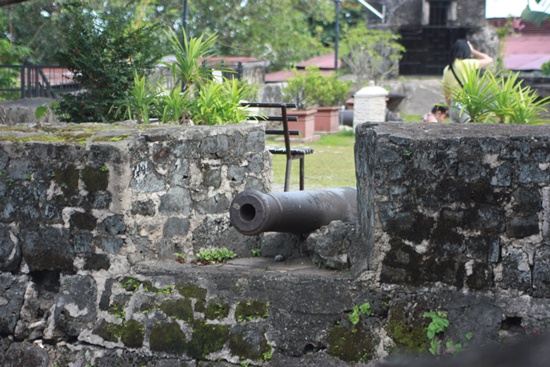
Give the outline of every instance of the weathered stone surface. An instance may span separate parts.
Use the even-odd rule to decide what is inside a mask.
[[[96,301],[97,293],[96,282],[92,277],[75,275],[61,278],[61,288],[54,305],[48,327],[45,333],[44,338],[52,340],[75,340],[84,329],[90,327],[97,319],[97,310]]]
[[[350,223],[344,223],[340,221],[335,221],[324,227],[310,234],[306,241],[307,250],[313,254],[313,262],[319,266],[326,267],[332,269],[345,269],[350,267],[349,250],[351,244],[355,239],[355,225]]]
[[[269,192],[269,155],[264,150],[262,124],[215,128],[181,127],[104,130],[86,144],[0,143],[0,166],[7,171],[0,178],[0,362],[4,366],[7,353],[31,364],[53,366],[148,366],[169,367],[257,365],[281,366],[367,366],[395,351],[427,354],[431,341],[426,334],[431,312],[440,312],[450,323],[437,337],[439,353],[453,353],[457,343],[475,345],[499,343],[531,333],[541,333],[550,329],[548,242],[550,196],[546,180],[549,127],[424,124],[365,125],[357,129],[358,219],[356,226],[335,222],[305,238],[276,232],[247,238],[231,228],[226,207],[236,193],[247,187]],[[228,247],[240,257],[223,265],[197,266],[190,262],[200,247]],[[337,269],[351,263],[351,271],[319,269],[311,262],[316,258]],[[175,253],[183,253],[186,264],[177,263]],[[281,255],[286,261],[276,262],[274,256]]]
[[[25,285],[28,280],[26,276],[14,276],[10,273],[2,272],[0,276],[0,335],[13,335],[16,324],[19,318],[19,313],[24,301]]]
[[[548,196],[546,187],[550,184],[548,168],[550,127],[477,125],[379,123],[358,126],[356,151],[360,213],[358,224],[362,240],[352,246],[351,252],[360,255],[352,261],[352,272],[358,276],[367,271],[376,271],[383,283],[419,285],[439,282],[461,288],[476,290],[498,287],[533,294],[532,268],[542,269],[533,256],[545,243],[541,240],[548,235]]]

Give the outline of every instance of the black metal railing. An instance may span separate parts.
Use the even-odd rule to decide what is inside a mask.
[[[80,89],[80,85],[74,82],[72,73],[68,69],[59,66],[41,65],[0,65],[0,94],[3,99],[31,98],[42,97],[54,98],[60,93],[76,91]]]

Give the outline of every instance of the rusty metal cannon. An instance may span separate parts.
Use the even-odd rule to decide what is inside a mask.
[[[267,194],[256,190],[246,190],[238,194],[233,200],[230,206],[230,222],[240,233],[251,236],[266,232],[283,232],[299,234],[309,233],[335,220],[340,220],[346,222],[355,222],[357,214],[357,193],[355,188],[347,187],[323,190],[311,190],[287,192],[280,192]]]

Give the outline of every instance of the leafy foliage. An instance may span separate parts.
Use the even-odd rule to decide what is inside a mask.
[[[6,38],[0,37],[0,63],[7,65],[20,63],[32,52],[27,47],[15,45]],[[18,84],[19,70],[18,68],[10,69],[4,68],[0,70],[0,88],[8,88]],[[3,92],[0,100],[6,99],[10,99],[10,97],[18,97],[17,93],[8,92],[8,93]],[[0,21],[0,26],[4,25]]]
[[[293,69],[294,77],[287,79],[287,85],[283,91],[283,97],[286,101],[295,103],[299,109],[307,109],[314,106],[320,106],[324,107],[331,106],[338,106],[344,103],[346,99],[351,92],[350,82],[340,81],[336,74],[327,75],[323,75],[317,66],[310,66],[303,72]]]
[[[156,35],[160,25],[144,23],[139,26],[135,23],[142,20],[137,19],[123,7],[108,7],[96,12],[89,12],[82,8],[80,3],[74,3],[67,7],[67,12],[58,20],[63,33],[63,45],[57,54],[60,65],[68,68],[73,74],[73,80],[84,87],[86,91],[76,95],[64,95],[56,111],[61,120],[73,122],[111,122],[114,118],[114,112],[112,105],[125,100],[135,81],[134,77],[136,73],[140,75],[147,74],[155,65],[161,54]]]
[[[372,312],[371,311],[371,306],[369,302],[367,302],[360,305],[355,305],[353,309],[353,311],[349,316],[350,320],[354,326],[355,325],[360,321],[360,319],[361,314],[368,316],[371,316]]]
[[[226,248],[214,248],[210,249],[200,248],[199,253],[196,254],[197,259],[199,262],[210,263],[220,263],[235,258],[236,254],[230,250]]]
[[[442,311],[432,311],[428,312],[424,312],[423,318],[427,318],[432,319],[427,328],[427,337],[430,341],[430,346],[429,351],[434,355],[436,355],[439,349],[439,342],[436,336],[444,332],[447,327],[449,326],[449,322],[447,318],[447,314]]]

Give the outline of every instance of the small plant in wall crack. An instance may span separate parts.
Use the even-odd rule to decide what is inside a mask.
[[[176,257],[176,261],[180,263],[185,263],[185,255],[183,253],[179,253],[179,252],[174,254]]]
[[[354,306],[353,311],[349,316],[350,320],[354,326],[355,325],[360,321],[360,319],[361,314],[368,316],[367,317],[372,315],[371,306],[369,302],[362,303],[364,304]]]
[[[446,329],[449,325],[446,312],[441,311],[432,311],[428,312],[424,312],[423,318],[427,318],[432,319],[427,328],[427,337],[430,342],[430,346],[429,350],[432,355],[436,355],[439,349],[439,340],[438,335],[442,334]]]
[[[200,248],[199,252],[196,254],[197,262],[204,265],[218,263],[222,263],[234,258],[238,255],[226,248],[214,248],[210,249]]]

